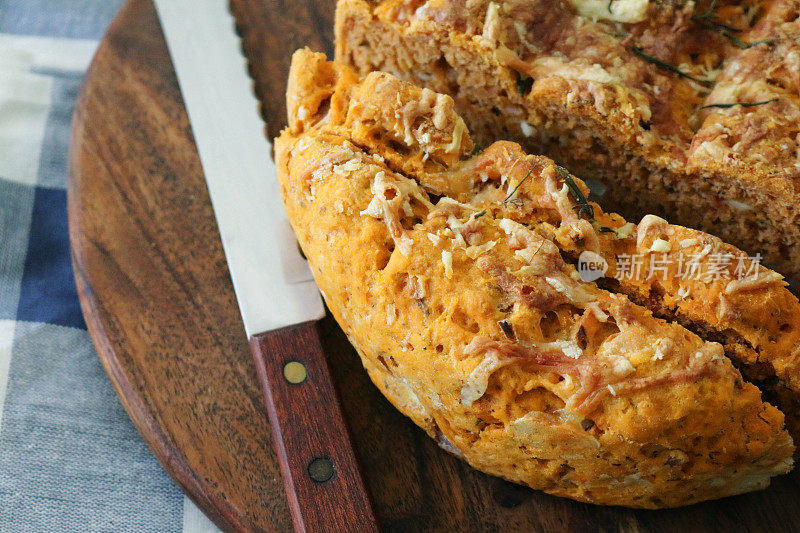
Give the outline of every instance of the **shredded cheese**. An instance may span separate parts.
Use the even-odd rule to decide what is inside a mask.
[[[349,160],[344,163],[333,166],[332,171],[336,174],[340,176],[346,176],[358,169],[360,165],[360,161],[356,158],[354,158]]]
[[[743,202],[731,199],[727,199],[723,201],[729,206],[735,210],[741,212],[750,211],[754,209],[750,204]]]
[[[526,121],[521,121],[520,123],[520,127],[522,132],[526,137],[530,137],[534,135],[535,131],[532,125],[530,124]]]
[[[519,270],[512,272],[513,275],[518,276],[538,276],[544,273],[546,270],[541,266],[526,265],[520,268]]]
[[[309,110],[305,107],[301,105],[298,109],[297,112],[297,116],[299,120],[303,121],[307,119],[309,115]]]
[[[452,266],[452,253],[446,250],[442,250],[441,255],[442,262],[444,266],[445,272],[447,278],[452,278],[453,271]]]
[[[494,240],[491,240],[481,245],[474,245],[467,248],[466,251],[467,256],[471,259],[475,259],[481,255],[492,249],[498,242]]]
[[[648,233],[653,230],[664,232],[669,228],[669,223],[664,219],[655,215],[649,214],[644,216],[640,222],[637,229],[637,248],[641,248],[644,241]]]
[[[597,302],[591,302],[586,305],[586,309],[587,309],[593,313],[597,319],[599,321],[604,323],[609,319],[609,315],[602,310]]]
[[[466,125],[462,119],[459,116],[456,120],[451,143],[444,150],[449,153],[453,153],[457,152],[461,149],[462,143],[462,137],[467,131]]]
[[[643,21],[647,14],[649,0],[613,0],[610,4],[608,0],[569,0],[581,16],[595,21],[601,19],[625,23],[635,23]]]
[[[586,61],[567,61],[559,57],[553,56],[541,57],[531,62],[531,70],[535,77],[545,77],[558,76],[566,79],[590,81],[602,84],[617,84],[621,83],[621,79],[617,76],[609,72],[599,64],[587,64]]]
[[[482,31],[482,38],[485,43],[490,46],[497,43],[499,36],[498,31],[500,27],[499,18],[499,5],[495,2],[490,2],[488,8]]]
[[[468,407],[485,394],[491,374],[503,365],[496,352],[490,351],[485,357],[473,370],[469,375],[461,390],[461,404]]]
[[[616,230],[616,235],[621,239],[627,238],[631,236],[636,228],[635,224],[628,222]]]
[[[669,241],[659,238],[655,239],[650,249],[651,251],[656,252],[666,253],[671,251],[671,245]]]
[[[568,287],[561,279],[548,276],[544,280],[558,292],[564,295],[572,302],[580,304],[581,303],[586,303],[595,299],[591,294],[586,293],[582,288],[573,282],[571,283],[572,287]]]
[[[386,321],[387,325],[392,325],[395,321],[397,317],[397,311],[395,305],[392,303],[388,303],[386,307]]]
[[[427,235],[428,239],[430,240],[433,245],[438,247],[441,243],[442,239],[438,235],[428,232]]]
[[[562,351],[563,354],[571,358],[576,359],[580,358],[583,354],[583,350],[578,345],[575,341],[567,340],[557,341],[542,343],[537,343],[536,345],[539,349],[546,350],[552,350],[554,349]]]
[[[635,369],[631,362],[627,358],[623,356],[617,356],[613,361],[613,372],[617,375],[623,377],[633,373]]]

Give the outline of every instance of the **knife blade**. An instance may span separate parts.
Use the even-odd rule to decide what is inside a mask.
[[[154,0],[188,114],[206,180],[236,296],[263,389],[273,437],[296,531],[321,530],[377,531],[377,524],[325,357],[316,323],[325,314],[321,298],[308,268],[298,249],[279,196],[270,142],[261,119],[234,20],[224,0]]]

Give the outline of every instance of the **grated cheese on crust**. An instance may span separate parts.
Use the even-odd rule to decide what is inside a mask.
[[[635,23],[644,20],[648,10],[649,0],[614,0],[610,2],[606,0],[570,0],[570,2],[577,10],[581,16],[594,20],[602,19],[626,23]]]
[[[371,378],[392,403],[443,445],[485,471],[563,496],[600,503],[654,507],[678,505],[739,492],[742,471],[759,485],[790,467],[792,448],[780,411],[762,401],[760,392],[732,366],[726,346],[704,341],[673,318],[664,321],[630,299],[663,298],[665,307],[715,320],[710,329],[742,331],[741,315],[755,310],[752,301],[775,298],[785,319],[794,325],[795,307],[787,303],[778,282],[763,274],[747,286],[722,280],[705,288],[702,280],[687,280],[676,286],[668,276],[654,292],[652,279],[618,280],[612,292],[580,279],[571,263],[587,249],[616,269],[615,254],[649,250],[660,240],[670,243],[696,238],[708,255],[699,259],[708,265],[712,253],[729,253],[725,244],[703,234],[650,219],[637,229],[595,205],[576,204],[586,186],[577,177],[571,190],[549,159],[525,155],[517,145],[502,141],[471,155],[442,159],[458,125],[446,108],[451,103],[382,75],[380,90],[344,70],[322,77],[319,70],[305,62],[293,70],[295,78],[315,80],[317,91],[334,91],[325,121],[289,128],[276,143],[280,188],[290,218],[331,311],[358,350]],[[316,173],[314,205],[303,199],[311,173]],[[408,128],[417,145],[400,146],[407,117],[415,116]],[[528,175],[511,202],[504,202],[510,185]],[[775,334],[762,313],[745,319]],[[767,341],[756,357],[777,361]],[[628,226],[642,241],[619,238],[620,229]],[[776,367],[784,380],[794,375],[783,359]],[[684,288],[696,296],[687,304],[675,297]],[[335,88],[318,87],[321,79],[338,79]],[[300,138],[309,140],[305,151],[292,151]],[[774,353],[790,354],[792,344],[774,348]],[[666,482],[678,467],[681,483]],[[407,255],[401,250],[404,237],[412,244]],[[347,202],[348,210],[340,212],[336,201]],[[693,459],[675,467],[682,454]],[[656,440],[665,448],[663,453],[650,444]],[[669,430],[680,419],[681,432]],[[464,133],[462,150],[472,141]],[[717,319],[724,300],[730,304]]]

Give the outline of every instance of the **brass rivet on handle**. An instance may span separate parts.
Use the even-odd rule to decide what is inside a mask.
[[[326,457],[317,457],[310,462],[308,468],[308,472],[311,479],[319,483],[323,483],[331,479],[334,474],[334,466],[332,460]]]
[[[284,378],[291,384],[299,384],[305,381],[307,377],[307,372],[306,368],[302,363],[295,361],[291,361],[286,363],[283,369]]]

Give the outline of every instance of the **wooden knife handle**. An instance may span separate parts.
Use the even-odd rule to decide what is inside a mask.
[[[314,531],[378,531],[377,522],[332,379],[326,356],[323,351],[316,322],[308,322],[254,336],[250,342],[265,397],[272,432],[281,467],[288,500],[296,532]]]

